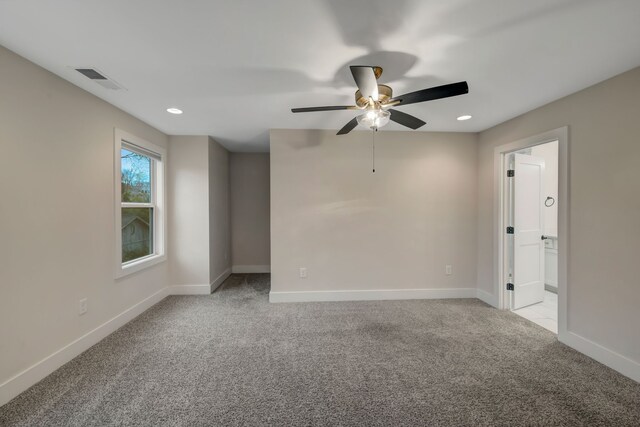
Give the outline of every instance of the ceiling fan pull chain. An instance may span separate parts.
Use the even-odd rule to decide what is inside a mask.
[[[377,132],[377,128],[373,128],[372,137],[372,173],[375,173],[375,133]]]

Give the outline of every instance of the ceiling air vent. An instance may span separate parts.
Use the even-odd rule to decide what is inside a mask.
[[[93,68],[75,68],[75,70],[92,80],[103,87],[112,90],[120,90],[125,89],[112,79],[108,77],[103,73]]]

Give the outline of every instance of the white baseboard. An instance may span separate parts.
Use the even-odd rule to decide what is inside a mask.
[[[224,272],[219,275],[216,279],[209,284],[197,284],[179,285],[175,285],[169,286],[168,291],[168,295],[209,295],[216,289],[229,277],[231,273],[231,269],[227,268]]]
[[[9,379],[0,385],[0,407],[27,389],[40,381],[71,360],[126,324],[163,299],[168,295],[168,288],[163,288],[84,335]]]
[[[636,381],[640,383],[640,363],[617,353],[603,346],[585,338],[570,331],[559,336],[559,340],[570,347]]]
[[[270,273],[270,265],[235,265],[231,267],[233,273]]]
[[[231,274],[232,272],[231,268],[228,268],[223,272],[215,279],[212,282],[210,286],[212,292],[216,290]]]
[[[211,284],[192,284],[190,285],[173,285],[168,287],[168,295],[207,295],[211,294]]]
[[[477,295],[476,297],[487,304],[488,304],[496,308],[498,308],[498,298],[492,294],[480,289],[477,289]]]
[[[476,298],[477,293],[475,288],[446,288],[444,289],[411,289],[389,290],[348,290],[326,291],[304,291],[282,292],[270,292],[269,297],[269,301],[273,303],[284,302],[313,302],[336,301],[357,301],[380,300],[432,299],[461,298]]]

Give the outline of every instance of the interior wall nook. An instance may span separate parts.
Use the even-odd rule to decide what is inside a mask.
[[[231,153],[229,161],[230,175],[231,233],[231,245],[232,271],[236,273],[266,273],[270,271],[270,159],[269,153]]]

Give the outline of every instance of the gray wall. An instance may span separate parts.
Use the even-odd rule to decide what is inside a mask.
[[[230,247],[229,186],[229,152],[209,136],[170,136],[169,186],[170,238],[169,242],[170,258],[171,286],[206,286],[210,284],[219,285],[221,280],[230,272]]]
[[[230,273],[231,263],[230,212],[229,181],[229,152],[213,139],[208,137],[208,161],[209,171],[208,175],[209,199],[209,268],[210,282],[215,285],[219,285],[219,281]]]
[[[232,263],[234,271],[241,272],[262,272],[269,271],[270,265],[270,162],[269,153],[231,153],[230,158],[231,218],[232,254]]]
[[[168,147],[168,137],[148,125],[0,46],[0,194],[0,384],[64,347],[138,303],[155,294],[168,285],[168,263],[164,262],[118,280],[114,280],[115,235],[114,200],[114,126],[163,147]],[[88,313],[78,317],[78,301],[88,297]]]
[[[515,141],[563,126],[569,125],[569,204],[568,313],[568,330],[632,360],[640,364],[640,288],[638,274],[640,231],[640,121],[640,67],[535,110],[481,133],[478,160],[478,288],[493,294],[496,277],[493,270],[493,247],[497,244],[492,221],[494,202],[493,186],[494,160],[494,147]]]
[[[304,130],[271,130],[271,174],[272,292],[422,289],[468,289],[475,296],[476,268],[476,218],[477,134],[381,131],[376,137],[376,173],[371,170],[371,132],[356,131],[344,136],[336,136],[334,131]],[[308,268],[308,278],[299,278],[299,266]],[[453,265],[453,275],[445,275],[446,264]]]
[[[206,285],[210,284],[209,213],[209,141],[207,136],[171,136],[170,140],[168,177],[169,189],[169,257],[171,280],[171,285]]]

